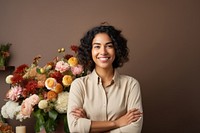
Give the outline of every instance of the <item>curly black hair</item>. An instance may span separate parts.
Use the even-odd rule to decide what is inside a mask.
[[[90,30],[80,39],[80,43],[77,56],[78,59],[80,64],[84,66],[85,68],[90,70],[91,72],[95,67],[95,62],[93,61],[91,52],[92,48],[92,42],[96,34],[101,33],[106,33],[111,39],[112,40],[115,51],[115,59],[113,63],[113,68],[115,68],[122,67],[124,63],[128,61],[129,60],[128,55],[129,57],[129,50],[127,46],[127,39],[121,34],[121,30],[116,29],[114,26],[109,26],[102,25],[95,27]]]

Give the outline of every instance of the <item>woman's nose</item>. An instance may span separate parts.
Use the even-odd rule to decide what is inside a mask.
[[[104,55],[108,53],[107,52],[106,47],[101,47],[100,52],[100,54]]]

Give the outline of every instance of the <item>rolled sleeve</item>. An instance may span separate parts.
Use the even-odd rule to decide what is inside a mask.
[[[91,120],[83,118],[76,119],[74,118],[69,118],[74,116],[69,116],[68,119],[68,121],[70,132],[75,133],[75,132],[80,133],[89,133],[90,131]]]
[[[80,88],[81,88],[81,83],[77,80],[73,82],[70,89],[68,104],[68,108],[67,115],[68,123],[70,131],[70,132],[75,133],[73,132],[84,133],[88,133],[90,131],[91,121],[91,120],[85,118],[81,118],[77,119],[71,114],[71,112],[73,109],[73,108],[77,107],[81,107],[83,106],[83,102],[84,92],[83,94]]]

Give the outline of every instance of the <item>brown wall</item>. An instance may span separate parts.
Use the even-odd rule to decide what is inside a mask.
[[[153,0],[149,1],[137,0],[103,0],[99,1],[89,0],[82,1],[64,0],[55,1],[55,0],[30,1],[24,0],[0,0],[0,42],[9,42],[13,43],[11,50],[12,58],[9,64],[16,66],[26,63],[30,64],[34,56],[40,54],[42,55],[41,65],[42,65],[56,56],[57,49],[63,47],[68,48],[69,45],[78,43],[84,32],[90,28],[99,24],[104,21],[106,21],[115,26],[121,29],[128,40],[130,51],[130,62],[125,65],[120,71],[130,75],[138,79],[141,85],[143,99],[144,113],[144,122],[143,133],[195,133],[200,131],[200,104],[199,100],[200,90],[199,86],[200,64],[200,47],[199,43],[200,29],[200,1],[196,0],[175,0],[171,1],[165,0]],[[2,86],[4,73],[0,71],[1,75],[1,91],[7,89],[7,86]],[[1,99],[0,104],[5,103]],[[29,132],[34,131],[30,127]],[[34,123],[27,122],[29,125]]]

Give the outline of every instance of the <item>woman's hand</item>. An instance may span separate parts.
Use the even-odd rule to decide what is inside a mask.
[[[78,108],[74,108],[71,112],[72,114],[76,119],[81,118],[87,118],[86,115],[87,117],[85,110],[83,108],[77,107]]]
[[[134,109],[129,110],[126,114],[122,116],[118,119],[114,121],[117,127],[121,127],[129,124],[138,120],[142,115],[142,114],[139,110],[134,108]]]

